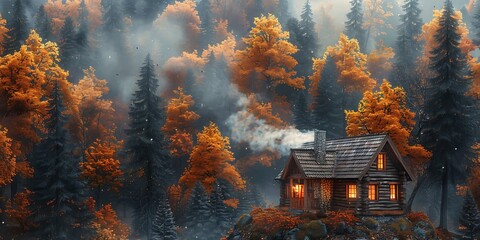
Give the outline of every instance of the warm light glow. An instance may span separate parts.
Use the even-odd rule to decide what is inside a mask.
[[[386,154],[384,153],[379,153],[378,156],[378,170],[385,170],[386,160]]]
[[[393,200],[397,200],[398,189],[398,185],[394,184],[391,184],[390,187],[390,199]]]
[[[292,190],[293,198],[303,198],[304,196],[304,185],[298,184],[296,184],[292,186]]]
[[[356,185],[350,184],[352,185],[347,185],[347,197],[350,199],[357,198],[357,190]]]
[[[372,185],[374,184],[370,185],[369,184],[368,192],[368,196],[369,200],[377,200],[377,185]]]

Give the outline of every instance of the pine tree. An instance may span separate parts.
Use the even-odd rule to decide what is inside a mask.
[[[474,197],[469,190],[466,195],[464,200],[463,207],[459,222],[463,228],[461,230],[463,234],[463,239],[477,239],[480,235],[480,213],[478,209]]]
[[[41,5],[38,10],[36,17],[36,30],[41,37],[46,41],[50,41],[53,40],[52,30],[51,21],[46,12],[44,8],[44,5]]]
[[[197,182],[192,190],[190,194],[190,199],[187,208],[187,221],[186,225],[188,229],[191,238],[208,240],[211,232],[211,228],[214,226],[212,219],[212,207],[205,189],[201,183]]]
[[[363,28],[363,19],[362,0],[352,0],[350,1],[351,7],[350,11],[347,15],[347,20],[345,24],[345,35],[346,35],[350,38],[354,38],[358,40],[360,45],[361,50],[365,49],[365,31]]]
[[[230,227],[230,217],[228,209],[224,202],[225,198],[222,193],[222,189],[219,183],[217,182],[214,187],[212,192],[210,196],[210,203],[212,207],[211,211],[212,217],[214,221],[215,226],[217,226],[216,231],[214,238],[219,239],[224,232]]]
[[[137,9],[137,4],[136,6],[137,0],[123,0],[123,5],[124,11],[126,16],[130,17],[132,20],[136,19]]]
[[[166,183],[170,174],[170,164],[171,158],[169,154],[168,145],[161,129],[165,120],[165,113],[160,109],[161,99],[155,94],[158,87],[158,80],[155,75],[153,63],[148,55],[140,72],[140,78],[137,82],[138,90],[135,91],[129,113],[130,122],[129,127],[126,131],[127,136],[126,143],[126,152],[130,160],[131,179],[136,189],[132,198],[136,202],[134,228],[137,233],[150,239],[152,236],[152,227],[160,193],[166,189]]]
[[[300,91],[297,97],[297,99],[294,105],[293,104],[294,125],[295,123],[296,128],[302,131],[306,131],[311,130],[311,125],[310,121],[311,117],[309,112],[308,107],[307,99],[305,91]]]
[[[212,11],[212,7],[210,3],[210,0],[201,0],[198,4],[197,9],[201,22],[201,27],[200,25],[201,30],[200,49],[206,49],[208,46],[208,44],[212,44],[214,41],[214,17]]]
[[[28,19],[26,15],[25,5],[23,4],[22,0],[15,0],[13,4],[12,11],[12,15],[11,19],[7,23],[7,28],[9,29],[7,41],[4,44],[5,51],[4,54],[10,54],[20,49],[20,46],[24,44],[25,39],[28,37],[29,31]]]
[[[145,6],[143,11],[143,15],[146,22],[148,23],[152,23],[158,16],[158,15],[162,13],[165,7],[169,4],[170,4],[171,0],[145,0]]]
[[[249,23],[253,23],[255,18],[260,17],[265,14],[265,12],[263,0],[252,0],[252,4],[247,12],[247,20],[251,22]]]
[[[60,57],[61,61],[60,64],[63,69],[69,70],[70,74],[69,75],[69,81],[72,82],[75,76],[73,76],[74,70],[78,60],[78,51],[76,39],[75,40],[76,34],[72,17],[67,17],[63,26],[60,32],[59,48],[60,52]]]
[[[80,179],[79,158],[73,155],[74,149],[70,141],[69,133],[66,130],[67,118],[64,113],[65,109],[63,96],[56,81],[55,83],[53,93],[49,102],[49,117],[45,123],[47,134],[45,138],[37,145],[33,153],[31,161],[34,168],[34,176],[31,182],[31,190],[33,191],[32,202],[33,221],[38,226],[34,236],[43,239],[75,239],[85,237],[89,232],[85,223],[90,220],[91,215],[84,205],[85,182]]]
[[[396,45],[396,52],[394,68],[391,79],[394,85],[401,86],[407,92],[407,96],[413,96],[413,93],[418,86],[417,85],[418,77],[416,73],[416,65],[417,59],[421,52],[421,45],[416,38],[422,33],[422,28],[421,9],[420,11],[418,0],[406,0],[403,6],[404,14],[400,15],[400,19],[401,23],[398,28],[398,32],[399,34]],[[414,106],[411,100],[407,101],[410,107]]]
[[[330,57],[327,57],[325,65],[321,75],[321,80],[318,87],[316,96],[314,100],[312,112],[312,127],[316,129],[327,130],[327,138],[334,138],[342,136],[345,136],[345,118],[342,107],[342,100],[341,96],[342,92],[341,86],[337,82],[339,75],[334,59]]]
[[[478,46],[480,46],[480,1],[476,0],[475,3],[472,15],[472,25],[473,29],[472,32],[474,33],[474,37],[472,37],[474,43]]]
[[[153,224],[153,235],[152,240],[174,240],[178,239],[176,229],[175,223],[172,211],[170,207],[169,200],[166,194],[162,193],[160,198],[155,217]]]
[[[74,82],[79,81],[83,74],[83,69],[87,69],[89,65],[90,61],[90,57],[91,51],[90,52],[89,32],[90,24],[88,16],[89,16],[89,12],[84,0],[80,4],[79,26],[74,38],[75,38],[75,44],[77,51],[77,56],[78,58],[74,66],[71,67],[70,74]]]
[[[289,8],[288,4],[289,4],[288,0],[280,0],[278,1],[277,10],[277,14],[276,14],[278,18],[280,23],[282,26],[286,26],[287,23],[290,18]]]
[[[298,62],[296,69],[298,75],[304,77],[312,75],[312,59],[316,56],[318,51],[318,47],[315,29],[315,23],[313,20],[313,14],[309,0],[307,1],[304,6],[299,24],[300,32],[300,38],[296,39],[300,41],[298,46],[299,50],[295,56]]]
[[[465,182],[467,174],[466,169],[470,162],[475,133],[473,114],[473,99],[467,95],[471,83],[469,67],[467,61],[467,57],[458,46],[461,36],[458,30],[459,22],[454,16],[455,12],[451,1],[447,0],[440,18],[438,30],[434,36],[438,45],[432,50],[431,67],[434,76],[427,81],[429,86],[424,111],[426,116],[421,133],[421,143],[428,150],[432,152],[432,157],[426,171],[432,182],[439,183],[441,189],[440,228],[447,229],[448,191],[449,185],[455,182]]]

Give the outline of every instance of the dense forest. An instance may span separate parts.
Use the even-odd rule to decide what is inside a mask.
[[[274,179],[283,167],[291,149],[312,140],[314,129],[326,130],[328,138],[388,133],[417,175],[409,188],[408,209],[418,212],[425,212],[438,227],[471,237],[480,230],[480,176],[480,114],[480,1],[364,0],[177,0],[0,0],[0,239],[221,239],[242,214],[257,208],[278,206],[279,188]]]

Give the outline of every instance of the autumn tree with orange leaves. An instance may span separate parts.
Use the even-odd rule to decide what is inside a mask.
[[[9,229],[12,238],[20,238],[26,233],[30,230],[36,227],[31,218],[32,212],[30,209],[31,202],[30,197],[32,192],[27,189],[22,192],[17,193],[12,200],[7,201],[5,210],[6,216],[6,224]]]
[[[191,151],[193,147],[193,139],[192,134],[194,130],[193,127],[193,122],[200,118],[200,116],[190,109],[195,103],[192,96],[184,93],[182,88],[180,87],[174,91],[174,97],[170,99],[167,108],[166,115],[167,115],[165,124],[162,129],[170,139],[170,151],[173,156],[179,156],[188,155]]]
[[[409,139],[415,124],[414,117],[416,115],[407,108],[405,91],[399,87],[392,88],[388,81],[384,81],[377,92],[368,91],[364,93],[364,97],[359,104],[358,111],[346,111],[347,126],[346,131],[349,136],[356,136],[368,134],[388,133],[396,145],[401,155],[410,158],[417,171],[421,171],[431,155],[422,145],[409,145]]]
[[[118,218],[117,214],[110,204],[102,206],[99,210],[95,210],[96,201],[92,197],[86,200],[86,204],[92,214],[93,214],[94,218],[91,224],[91,226],[95,233],[92,239],[95,240],[125,240],[129,239],[130,229],[127,224],[122,223]]]
[[[0,55],[2,54],[4,50],[4,46],[3,45],[8,36],[8,34],[7,36],[9,30],[8,29],[6,26],[6,20],[2,18],[1,14],[0,17]]]
[[[395,54],[394,50],[390,47],[385,46],[382,42],[377,44],[377,48],[368,54],[367,60],[367,68],[373,78],[380,82],[389,76],[390,73],[393,68],[393,63],[390,61],[394,58]]]
[[[263,93],[267,88],[268,101],[277,101],[282,99],[275,99],[277,95],[276,88],[281,86],[288,87],[295,89],[304,89],[304,79],[296,76],[297,72],[293,70],[298,63],[292,55],[298,51],[297,47],[289,42],[289,32],[283,30],[277,18],[270,14],[254,19],[254,25],[249,34],[243,41],[246,46],[245,49],[236,51],[235,62],[232,69],[233,75],[233,81],[238,87],[240,91],[246,94],[254,94]]]
[[[48,16],[52,22],[52,29],[55,34],[58,34],[61,28],[62,28],[67,17],[71,17],[76,24],[78,22],[80,15],[80,7],[82,0],[48,0],[44,6],[46,12]],[[92,31],[102,24],[102,11],[101,0],[84,0],[88,11],[89,24]]]
[[[6,185],[10,183],[15,175],[16,167],[16,158],[13,152],[12,147],[12,139],[7,136],[8,130],[4,128],[0,124],[0,186]]]
[[[210,125],[205,127],[202,132],[198,133],[197,138],[197,143],[191,154],[188,162],[188,166],[181,177],[179,183],[187,193],[187,195],[197,182],[201,182],[207,191],[207,192],[211,192],[216,181],[221,179],[226,181],[232,185],[237,189],[241,189],[245,188],[245,182],[238,171],[232,164],[235,159],[231,150],[229,138],[222,136],[218,128],[214,123],[210,123]]]
[[[367,30],[366,35],[367,33],[365,44],[365,48],[368,48],[368,44],[370,39],[375,40],[377,36],[386,35],[385,30],[393,28],[389,23],[388,19],[394,15],[392,11],[393,6],[384,4],[384,0],[365,0],[364,3],[365,8],[364,12],[364,23],[363,27]]]

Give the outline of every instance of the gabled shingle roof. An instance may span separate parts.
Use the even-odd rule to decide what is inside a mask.
[[[328,178],[351,179],[359,179],[365,174],[375,157],[387,142],[390,142],[402,165],[407,172],[408,176],[412,176],[409,170],[404,163],[390,138],[385,134],[369,135],[336,139],[326,140],[326,157],[325,161],[317,162],[314,150],[313,142],[309,142],[304,144],[301,149],[291,149],[291,155],[297,163],[307,178]],[[286,171],[282,171],[276,179],[281,179]]]

